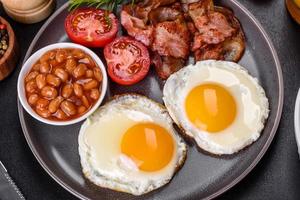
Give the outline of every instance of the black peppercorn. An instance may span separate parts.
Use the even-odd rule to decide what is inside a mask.
[[[3,25],[0,21],[0,59],[1,59],[7,50],[8,48],[9,42],[9,38],[6,26],[4,23]]]

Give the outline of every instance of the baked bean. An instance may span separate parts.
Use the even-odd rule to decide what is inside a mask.
[[[98,82],[96,80],[92,79],[87,82],[83,84],[84,91],[85,90],[90,90],[97,87],[98,86]]]
[[[50,102],[49,105],[48,109],[51,113],[55,113],[58,109],[61,103],[64,99],[63,97],[59,96],[57,97]]]
[[[103,78],[101,70],[97,67],[96,67],[92,70],[94,71],[94,75],[97,81],[102,82]]]
[[[62,82],[66,82],[68,80],[68,76],[69,76],[67,72],[61,68],[57,68],[54,73],[56,76],[60,78]]]
[[[98,100],[100,96],[100,94],[99,89],[92,89],[90,93],[90,97],[95,100]]]
[[[66,63],[66,67],[65,65],[67,72],[69,72],[71,75],[77,65],[77,63],[75,59],[71,58],[70,58],[68,59],[67,59]]]
[[[36,103],[36,108],[45,108],[49,105],[49,101],[48,100],[43,98],[39,98]]]
[[[87,109],[85,106],[81,106],[79,107],[78,108],[78,113],[80,114],[84,113]]]
[[[78,49],[74,49],[72,53],[73,54],[75,58],[79,59],[83,59],[85,56],[85,54],[82,50]]]
[[[33,65],[31,70],[24,79],[25,88],[27,100],[30,105],[36,112],[39,116],[52,120],[69,120],[79,117],[88,111],[96,102],[100,97],[99,85],[101,84],[103,78],[101,71],[92,58],[92,57],[80,49],[72,49],[64,48],[62,49],[55,49],[46,53]]]
[[[49,99],[53,99],[57,97],[58,93],[56,89],[50,86],[46,86],[42,88],[41,93],[42,96],[47,98]]]
[[[76,105],[74,106],[78,106],[82,105],[82,103],[81,99],[76,96],[77,95],[73,95],[67,99],[69,101],[73,103],[74,104]]]
[[[35,64],[34,66],[33,64],[32,71],[36,71],[39,72],[40,68],[40,64]]]
[[[45,108],[37,108],[36,111],[39,115],[45,118],[51,117],[50,116],[51,114],[49,110]]]
[[[62,88],[62,92],[61,93],[63,97],[67,99],[68,98],[72,95],[73,92],[73,88],[72,84],[67,84]]]
[[[56,76],[51,74],[47,74],[46,79],[47,83],[55,87],[58,87],[61,83],[61,79]]]
[[[51,69],[51,68],[48,62],[42,62],[40,65],[40,72],[46,74],[44,73],[49,73]]]
[[[61,50],[58,50],[56,54],[55,59],[58,63],[60,63],[64,62],[67,58],[67,52],[65,50],[59,49]]]
[[[91,68],[94,68],[96,65],[93,59],[89,56],[87,56],[88,61],[89,59],[89,64],[87,65]]]
[[[77,83],[74,83],[73,86],[75,95],[79,97],[81,97],[83,94],[83,89],[81,85]]]
[[[32,71],[34,72],[30,72],[27,76],[26,75],[25,82],[27,82],[36,78],[36,77],[39,73],[36,71]]]
[[[54,58],[56,53],[54,52],[56,51],[50,51],[46,53],[42,56],[41,55],[40,61],[41,63],[46,62],[49,60]]]
[[[35,105],[39,98],[38,94],[34,94],[30,95],[28,99],[28,103],[31,105]]]
[[[46,84],[46,76],[44,74],[41,74],[37,75],[37,76],[35,80],[36,80],[36,84],[39,89],[42,89]]]
[[[81,63],[89,65],[90,63],[89,59],[86,57],[77,61],[80,63]]]
[[[27,83],[26,84],[25,88],[27,92],[32,93],[33,93],[37,90],[37,86],[35,81],[33,80],[32,80]]]
[[[54,116],[61,120],[64,120],[68,118],[68,116],[60,109],[58,109]]]
[[[86,64],[88,67],[93,68],[95,65],[93,60],[90,56],[86,56],[85,58],[79,60],[78,62],[81,63]]]
[[[94,74],[92,70],[87,70],[86,73],[86,77],[89,78],[93,78]]]
[[[80,79],[75,82],[82,85],[92,80],[91,78],[85,78],[87,79],[83,78],[85,79]]]
[[[65,100],[61,103],[60,107],[64,113],[65,113],[69,116],[75,115],[77,112],[75,105],[73,103],[66,100]]]
[[[83,95],[81,98],[83,105],[87,108],[91,107],[90,106],[90,104],[86,96]]]
[[[51,67],[55,67],[59,65],[61,63],[59,63],[55,60],[50,60],[49,63]]]
[[[75,78],[79,78],[85,75],[87,68],[85,64],[79,64],[73,71],[73,73],[72,73]]]

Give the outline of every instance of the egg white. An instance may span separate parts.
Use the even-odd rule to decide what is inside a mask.
[[[184,162],[186,155],[186,145],[183,141],[177,134],[174,129],[172,120],[167,111],[163,106],[141,95],[127,94],[118,96],[100,108],[90,117],[84,122],[81,128],[78,139],[79,145],[79,153],[81,160],[82,170],[85,177],[95,184],[99,186],[129,193],[136,195],[140,195],[149,192],[162,186],[169,182],[174,174]],[[142,171],[137,168],[132,160],[126,156],[122,155],[120,147],[122,137],[126,130],[135,124],[144,122],[153,122],[165,128],[171,135],[174,140],[174,154],[169,164],[159,171],[151,172]]]
[[[269,110],[269,105],[268,100],[263,89],[259,84],[257,79],[249,75],[248,71],[244,68],[236,63],[224,61],[207,60],[198,62],[194,65],[190,65],[171,75],[164,86],[163,93],[163,100],[171,116],[178,126],[189,136],[194,138],[199,147],[210,153],[219,155],[224,154],[232,154],[251,144],[259,138],[260,134],[264,127],[264,121],[268,118]],[[237,106],[237,116],[231,125],[227,128],[217,133],[211,133],[197,128],[190,122],[185,111],[185,100],[189,92],[195,87],[204,83],[213,83],[218,84],[230,91],[236,102]]]

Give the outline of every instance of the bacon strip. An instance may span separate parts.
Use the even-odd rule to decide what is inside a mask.
[[[161,56],[157,54],[155,54],[152,58],[152,63],[154,64],[156,71],[160,78],[164,80],[166,79],[172,74],[176,72],[183,67],[184,67],[185,63],[185,61],[184,59],[176,58],[169,56]]]
[[[143,43],[144,45],[149,46],[152,44],[153,38],[153,34],[154,30],[152,26],[147,26],[143,20],[136,17],[131,16],[125,9],[121,11],[121,23],[123,26],[127,31],[128,35],[129,35],[133,37],[137,40]]]
[[[155,30],[155,38],[152,46],[152,50],[158,52],[159,55],[164,56],[171,56],[177,58],[181,58],[186,59],[189,54],[189,35],[188,30],[186,25],[177,20],[175,21],[168,21],[162,22],[156,25]]]
[[[153,63],[159,76],[163,79],[167,78],[173,73],[183,67],[191,51],[194,55],[196,61],[209,59],[238,61],[241,57],[245,48],[245,38],[241,27],[238,21],[230,10],[220,7],[214,6],[213,0],[179,0],[162,0],[144,0],[133,6],[129,5],[124,6],[121,13],[121,22],[128,34],[144,44],[150,49],[153,56]]]
[[[209,59],[224,60],[234,61],[237,62],[241,57],[243,53],[245,48],[245,44],[243,32],[241,27],[237,19],[236,19],[231,11],[222,7],[218,7],[213,5],[211,0],[204,0],[194,3],[188,4],[188,10],[189,16],[194,23],[195,26],[198,30],[194,32],[193,41],[191,45],[191,49],[194,53],[195,59],[196,61]]]

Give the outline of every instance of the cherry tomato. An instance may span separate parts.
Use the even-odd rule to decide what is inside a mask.
[[[99,9],[93,8],[78,8],[70,13],[67,17],[65,21],[65,28],[67,33],[69,37],[73,42],[81,44],[85,46],[92,47],[103,47],[114,39],[117,33],[118,29],[118,21],[114,14],[110,12]]]
[[[107,62],[108,68],[108,73],[111,79],[116,82],[122,85],[131,85],[136,83],[142,80],[147,74],[149,70],[150,66],[150,60],[149,53],[146,47],[141,43],[129,37],[119,37],[109,44],[104,48],[104,55]]]

